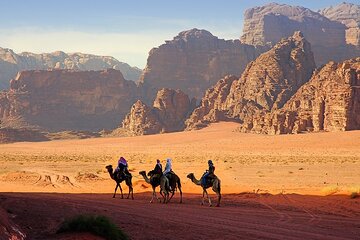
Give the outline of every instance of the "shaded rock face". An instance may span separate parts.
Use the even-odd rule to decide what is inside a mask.
[[[355,46],[360,47],[360,5],[354,4],[345,2],[338,5],[333,7],[333,6],[320,10],[319,13],[327,17],[328,19],[342,23],[346,26],[346,42]]]
[[[244,28],[241,40],[243,43],[257,45],[268,45],[272,46],[282,39],[289,37],[296,31],[301,31],[312,46],[316,63],[319,67],[331,60],[340,61],[351,58],[356,57],[360,55],[360,50],[351,45],[346,45],[346,33],[345,35],[346,26],[337,21],[333,21],[320,14],[303,7],[297,7],[281,4],[272,3],[264,6],[248,9],[245,13]]]
[[[147,61],[147,65],[142,74],[141,81],[155,88],[155,90],[165,87],[165,88],[180,89],[190,96],[200,99],[208,88],[217,82],[218,79],[228,74],[240,75],[248,63],[256,58],[264,49],[258,49],[253,46],[243,44],[238,40],[227,40],[219,39],[206,30],[193,29],[191,30],[182,32],[173,39],[158,47],[151,50]]]
[[[36,131],[29,129],[24,129],[4,128],[0,128],[0,143],[9,143],[23,141],[29,141],[33,142],[40,141],[45,141],[49,140],[45,135],[37,131]]]
[[[132,67],[125,63],[119,61],[112,57],[91,55],[92,54],[75,53],[67,54],[60,51],[51,53],[37,54],[25,52],[17,54],[10,49],[0,48],[0,89],[4,89],[8,88],[9,80],[15,77],[18,72],[25,70],[35,70],[58,69],[65,69],[80,70],[84,71],[89,70],[103,70],[109,68],[120,70],[126,79],[131,80],[138,80],[142,71],[136,67]]]
[[[139,100],[132,106],[130,112],[126,117],[122,124],[124,129],[129,130],[134,135],[143,135],[178,131],[183,130],[185,126],[184,122],[188,115],[194,108],[195,102],[190,100],[188,96],[180,90],[175,90],[164,88],[159,90],[153,104],[152,109]]]
[[[186,121],[187,129],[196,129],[202,127],[210,122],[215,122],[221,120],[232,120],[241,122],[245,119],[252,116],[260,111],[269,112],[282,107],[301,86],[309,80],[315,68],[314,60],[310,45],[300,32],[295,32],[293,36],[280,42],[267,52],[262,54],[254,61],[249,64],[239,80],[232,76],[228,76],[221,80],[212,88],[208,90],[199,107],[195,109],[190,118]]]
[[[360,129],[360,57],[340,63],[331,62],[324,66],[319,72],[314,74],[310,81],[302,86],[292,98],[282,108],[267,114],[260,114],[249,121],[242,127],[242,131],[248,131],[260,133],[278,134],[291,133],[299,133],[305,131],[340,131]]]
[[[345,28],[342,24],[330,20],[320,14],[303,7],[291,6],[283,4],[272,3],[261,7],[257,7],[246,10],[245,15],[244,28],[241,40],[245,43],[255,45],[264,45],[268,44],[273,45],[277,43],[282,38],[291,36],[296,31],[301,31],[310,43],[314,46],[319,45],[331,47],[337,46],[345,44]]]
[[[139,98],[136,84],[132,81],[128,81],[124,79],[120,71],[108,69],[103,71],[89,71],[79,72],[71,70],[54,70],[46,71],[42,70],[32,71],[24,71],[18,74],[18,76],[10,82],[10,89],[0,93],[0,119],[2,122],[2,126],[21,127],[25,124],[50,131],[73,130],[90,130],[94,131],[104,129],[115,128],[125,115],[132,104]]]

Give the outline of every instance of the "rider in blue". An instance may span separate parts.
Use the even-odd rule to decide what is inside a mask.
[[[205,185],[206,185],[207,180],[209,177],[213,177],[215,169],[215,167],[212,161],[213,160],[208,160],[208,170],[206,170],[206,172],[204,174],[202,178],[202,184]]]

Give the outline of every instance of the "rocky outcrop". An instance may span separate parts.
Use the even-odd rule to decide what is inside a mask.
[[[298,133],[306,131],[340,131],[360,129],[360,57],[340,63],[331,62],[324,66],[320,71],[313,75],[310,81],[302,86],[292,98],[282,108],[267,114],[260,114],[253,117],[250,121],[246,120],[242,130],[252,132],[274,134]]]
[[[122,124],[124,129],[129,130],[134,135],[144,135],[168,132],[171,132],[183,130],[185,126],[184,121],[195,106],[195,102],[190,100],[186,94],[179,90],[175,90],[164,88],[159,90],[153,104],[152,109],[139,100],[132,106],[129,114],[127,115]]]
[[[273,45],[277,43],[282,38],[291,36],[296,31],[301,31],[309,42],[314,46],[319,45],[331,47],[337,46],[345,44],[345,28],[342,24],[330,20],[320,14],[303,7],[295,6],[291,6],[284,4],[270,3],[270,4],[260,7],[251,8],[246,10],[244,18],[244,27],[241,41],[248,44],[257,45],[264,45],[268,44]]]
[[[333,6],[320,10],[319,13],[327,17],[328,19],[342,23],[346,26],[346,42],[355,46],[360,47],[360,5],[350,3],[346,3],[345,2],[333,7]]]
[[[277,44],[269,51],[261,55],[254,61],[249,64],[240,79],[236,80],[235,76],[229,76],[221,80],[212,88],[207,91],[199,107],[195,109],[190,118],[186,121],[187,129],[196,129],[202,127],[210,122],[215,122],[221,120],[229,120],[241,122],[245,119],[251,117],[260,111],[269,112],[282,107],[301,86],[309,80],[315,68],[314,60],[310,45],[300,32],[295,32],[293,36],[287,39],[284,39]]]
[[[112,57],[104,56],[98,56],[89,54],[77,53],[72,53],[68,54],[60,51],[51,53],[36,54],[28,52],[17,54],[10,49],[0,48],[0,89],[4,89],[8,88],[9,80],[15,77],[18,72],[25,70],[35,70],[58,69],[68,69],[84,71],[89,70],[103,70],[109,68],[120,70],[127,80],[138,80],[141,73],[141,70],[135,67],[132,67],[125,63],[119,61]]]
[[[331,60],[338,61],[342,61],[360,55],[360,50],[351,45],[347,45],[345,35],[346,26],[341,23],[336,21],[332,21],[319,13],[314,12],[309,9],[303,7],[291,6],[283,4],[272,3],[264,6],[248,9],[245,13],[244,28],[241,40],[243,43],[263,46],[264,45],[272,46],[282,39],[291,36],[296,31],[301,31],[312,46],[316,63],[319,67]]]
[[[29,141],[34,142],[41,141],[45,141],[49,140],[46,136],[46,135],[38,131],[33,130],[29,129],[19,128],[21,129],[7,128],[0,128],[0,144],[5,143],[20,142]]]
[[[264,49],[258,49],[253,46],[243,44],[238,40],[227,40],[219,39],[206,30],[193,29],[191,30],[182,32],[173,39],[158,47],[151,50],[147,61],[147,65],[141,77],[142,82],[155,88],[155,90],[165,87],[165,88],[180,89],[190,96],[200,99],[208,88],[214,84],[222,77],[228,74],[240,75],[243,71],[248,63],[256,58]]]
[[[8,126],[18,128],[25,125],[50,131],[75,130],[88,130],[95,131],[103,129],[114,129],[124,117],[128,110],[135,101],[140,98],[136,84],[132,81],[126,81],[120,71],[109,69],[101,71],[85,71],[81,72],[72,70],[40,70],[24,71],[18,74],[17,77],[10,82],[10,89],[0,93],[0,119],[2,126]]]

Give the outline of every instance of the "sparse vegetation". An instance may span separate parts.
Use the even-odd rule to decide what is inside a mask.
[[[359,197],[359,193],[357,192],[352,192],[350,195],[351,200],[352,199],[356,199],[355,198]]]
[[[104,216],[88,215],[80,215],[64,221],[61,225],[57,233],[70,232],[88,232],[105,238],[109,240],[124,240],[129,239],[127,235],[115,224],[108,218]]]

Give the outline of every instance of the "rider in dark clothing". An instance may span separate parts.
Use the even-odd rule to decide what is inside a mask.
[[[208,178],[212,178],[214,175],[215,167],[212,161],[213,160],[208,160],[208,171],[207,169],[203,176],[202,180],[202,184],[205,185],[206,185],[206,183],[208,179]]]
[[[155,175],[156,174],[162,174],[163,169],[162,171],[162,165],[159,159],[157,159],[157,162],[155,166],[153,171]]]
[[[128,164],[124,157],[120,157],[119,161],[118,162],[118,166],[116,170],[115,171],[116,173],[120,173],[121,174],[125,177],[130,177],[131,175],[129,171],[128,170]]]

